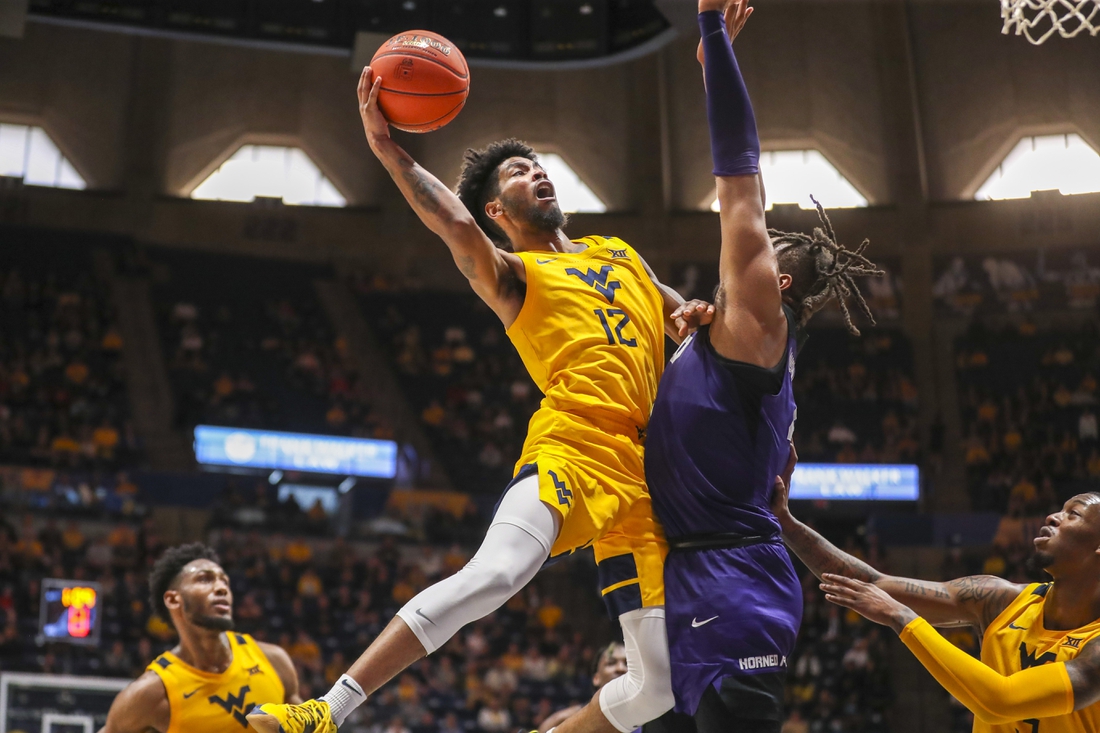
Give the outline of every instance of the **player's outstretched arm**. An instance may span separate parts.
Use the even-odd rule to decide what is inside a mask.
[[[119,693],[114,700],[109,711],[106,724],[98,733],[144,733],[149,730],[167,733],[170,721],[170,710],[166,691],[160,679],[155,673],[147,671]]]
[[[780,524],[785,543],[819,579],[829,574],[873,584],[901,603],[913,609],[936,627],[974,625],[984,629],[1026,588],[994,576],[970,576],[942,583],[887,575],[840,549],[791,514],[788,502],[790,480],[797,460],[797,454],[792,444],[790,458],[783,476],[776,477],[772,501],[772,510]]]
[[[721,283],[715,303],[718,313],[711,330],[711,342],[722,356],[765,367],[773,367],[782,356],[787,340],[787,324],[782,308],[778,263],[765,222],[762,184],[759,174],[760,146],[754,112],[730,42],[752,13],[745,0],[699,0],[699,20],[711,146],[720,209],[722,236],[719,269]]]
[[[880,587],[862,581],[826,574],[822,587],[828,600],[856,611],[870,620],[893,628],[908,647],[938,682],[984,722],[993,725],[1059,716],[1087,707],[1100,700],[1100,645],[1090,643],[1074,660],[1028,668],[1008,676],[999,673],[950,643],[912,609],[894,599]]]
[[[373,75],[370,66],[362,71],[358,87],[359,107],[367,139],[372,150],[389,173],[413,209],[428,228],[445,241],[463,275],[467,277],[476,293],[509,325],[514,320],[522,304],[522,294],[515,285],[518,272],[523,270],[518,258],[495,247],[457,196],[420,165],[390,137],[389,126],[378,107],[377,99],[382,77]]]
[[[259,702],[272,702],[294,704],[299,704],[303,702],[299,693],[299,681],[296,669],[287,652],[280,646],[264,642],[257,643],[278,675],[284,687],[284,701],[264,700]]]

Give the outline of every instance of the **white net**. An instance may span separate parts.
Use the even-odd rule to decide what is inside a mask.
[[[1092,36],[1100,35],[1100,0],[1001,0],[1003,25],[1002,34],[1014,32],[1016,36],[1023,35],[1033,44],[1039,45],[1056,33],[1065,38],[1071,38],[1085,31]]]

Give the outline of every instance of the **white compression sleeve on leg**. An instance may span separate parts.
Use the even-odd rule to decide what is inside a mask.
[[[422,591],[397,612],[430,654],[444,644],[462,627],[495,611],[531,580],[546,560],[556,537],[555,519],[551,509],[540,501],[538,495],[538,475],[518,481],[505,495],[478,551],[466,566],[453,575]]]
[[[599,699],[601,709],[608,721],[621,732],[627,733],[658,717],[673,707],[674,703],[670,674],[670,662],[663,606],[653,606],[624,613],[619,617],[623,632],[627,663],[626,674],[609,682],[600,690]]]

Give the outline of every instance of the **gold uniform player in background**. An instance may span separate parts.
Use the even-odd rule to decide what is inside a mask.
[[[995,576],[974,576],[938,583],[884,575],[837,548],[790,514],[786,495],[796,458],[793,447],[785,476],[777,479],[773,506],[786,543],[819,579],[829,601],[855,610],[870,620],[891,627],[938,682],[975,715],[974,733],[1095,733],[1100,730],[1100,492],[1089,492],[1072,497],[1059,512],[1050,515],[1035,541],[1034,563],[1053,578],[1053,582],[1019,585]],[[980,661],[954,646],[932,627],[977,626],[982,636]]]
[[[247,728],[246,714],[257,704],[265,702],[299,702],[297,674],[288,654],[279,646],[256,641],[247,635],[233,632],[232,599],[228,578],[213,550],[197,543],[169,549],[159,558],[149,578],[152,605],[179,632],[179,645],[154,659],[145,673],[123,690],[113,701],[106,724],[100,733],[141,733],[152,730],[162,733],[240,733]]]

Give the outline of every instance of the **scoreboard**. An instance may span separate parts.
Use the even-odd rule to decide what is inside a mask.
[[[95,646],[99,643],[101,622],[100,589],[97,583],[56,579],[45,579],[42,583],[39,631],[45,642],[56,642]]]

